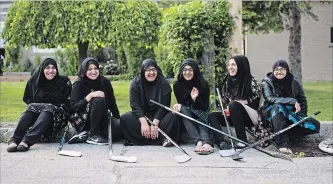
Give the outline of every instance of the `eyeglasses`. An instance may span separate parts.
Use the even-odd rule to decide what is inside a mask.
[[[144,71],[149,73],[152,72],[154,73],[157,72],[157,69],[155,68],[149,68]]]
[[[93,70],[98,71],[100,70],[96,67],[94,68],[88,68],[88,71],[92,71]]]
[[[192,68],[186,69],[188,68],[184,68],[183,70],[184,74],[186,72],[191,72],[192,74],[193,70]]]
[[[275,67],[274,72],[286,72],[286,69],[284,68],[276,68]]]
[[[52,69],[56,69],[56,67],[52,65],[49,65],[44,68],[47,70]]]

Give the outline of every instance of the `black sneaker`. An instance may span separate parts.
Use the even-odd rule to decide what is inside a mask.
[[[242,143],[238,142],[239,143],[235,144],[235,148],[238,149],[242,149],[246,147],[248,145],[246,145]]]
[[[230,141],[222,141],[221,143],[220,141],[219,148],[221,150],[225,150],[232,149],[232,147]]]
[[[83,143],[87,141],[88,137],[88,132],[86,131],[84,131],[79,134],[73,136],[68,142],[68,144]]]
[[[98,135],[94,135],[94,136],[88,138],[88,140],[86,142],[90,144],[99,145],[106,145],[108,144],[108,140]]]
[[[15,143],[13,142],[9,144],[7,148],[7,152],[14,152],[18,151],[17,148],[18,145]]]
[[[23,142],[22,142],[18,145],[17,150],[21,152],[25,152],[29,150],[29,147],[27,143]]]

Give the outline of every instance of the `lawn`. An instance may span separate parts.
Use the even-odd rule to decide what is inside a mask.
[[[20,115],[24,110],[26,106],[22,99],[26,82],[0,82],[0,122],[12,122],[17,121]],[[116,81],[112,83],[115,94],[118,107],[121,115],[122,114],[130,110],[129,99],[129,91],[130,81]],[[176,102],[174,96],[172,96],[172,103]]]
[[[0,82],[0,122],[12,122],[16,121],[26,106],[22,99],[23,93],[25,86],[26,82]],[[319,120],[328,121],[332,121],[332,95],[332,82],[312,82],[310,83],[304,83],[305,94],[306,94],[308,101],[308,113],[310,114],[317,110],[323,111],[317,118]],[[118,107],[121,114],[122,114],[130,110],[129,101],[129,89],[130,81],[116,81],[112,83],[114,89]],[[174,104],[175,100],[174,94],[172,97],[172,104]]]

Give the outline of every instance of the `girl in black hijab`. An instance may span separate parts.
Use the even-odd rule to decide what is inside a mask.
[[[74,113],[71,117],[75,129],[80,133],[74,136],[69,140],[69,144],[86,142],[91,144],[100,145],[104,145],[108,143],[107,136],[108,128],[108,119],[107,112],[109,109],[112,113],[112,134],[116,139],[121,137],[121,132],[119,122],[120,117],[114,94],[114,91],[109,80],[100,74],[99,65],[98,61],[94,58],[88,56],[81,64],[77,81],[74,83],[71,95],[71,105]],[[88,137],[88,131],[90,131],[89,138]]]
[[[172,90],[168,81],[162,74],[160,69],[154,60],[150,59],[146,59],[142,63],[140,75],[133,80],[130,87],[130,105],[133,111],[123,114],[120,119],[122,131],[127,140],[137,145],[157,144],[161,144],[164,146],[171,146],[171,142],[164,138],[159,133],[156,128],[157,126],[163,131],[171,137],[174,141],[178,141],[179,137],[179,125],[177,115],[170,112],[169,113],[163,108],[153,103],[149,102],[151,99],[164,105],[169,107],[171,102],[171,94]],[[150,125],[145,118],[145,116],[153,121],[154,125]]]
[[[302,119],[307,116],[307,101],[302,86],[294,78],[292,74],[290,73],[288,63],[283,60],[279,60],[274,63],[272,68],[273,72],[268,73],[266,78],[263,81],[263,94],[264,100],[263,107],[267,122],[272,126],[274,133]],[[311,118],[305,122],[300,125],[295,127],[284,133],[275,137],[274,140],[278,146],[280,151],[288,154],[293,152],[289,147],[289,143],[290,139],[295,139],[309,134],[318,133],[320,129],[320,124],[316,119]]]
[[[28,105],[26,110],[23,113],[18,121],[18,123],[13,135],[8,142],[9,145],[7,149],[8,152],[23,151],[28,151],[31,146],[39,141],[46,141],[55,140],[60,130],[66,126],[69,115],[70,104],[69,100],[72,87],[71,83],[68,77],[59,75],[56,61],[50,58],[46,58],[27,82],[23,98],[23,101]]]
[[[208,83],[202,76],[198,65],[193,59],[189,58],[182,62],[178,74],[177,80],[173,86],[175,96],[177,100],[177,104],[174,104],[173,109],[184,114],[188,116],[199,120],[203,122],[208,123],[209,104],[209,98],[210,92]],[[203,126],[193,122],[185,118],[181,118],[184,125],[188,133],[191,138],[195,139],[196,146],[194,151],[199,154],[209,154],[213,152],[213,144],[210,138],[209,132],[207,128]]]
[[[261,90],[260,86],[257,81],[251,74],[249,62],[247,57],[242,55],[238,55],[233,57],[229,60],[228,67],[228,73],[224,80],[221,93],[224,104],[226,104],[230,112],[229,123],[234,126],[236,132],[237,138],[247,142],[245,127],[252,127],[257,124],[259,120],[259,116],[257,112],[261,95]],[[221,129],[220,125],[225,126],[224,118],[221,112],[214,112],[209,115],[209,120],[212,125],[217,129]],[[220,145],[221,150],[224,146],[223,139],[219,134],[215,134],[216,140]],[[245,145],[237,142],[236,147],[244,147]]]

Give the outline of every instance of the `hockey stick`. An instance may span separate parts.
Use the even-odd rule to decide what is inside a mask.
[[[242,158],[238,155],[241,153],[249,149],[254,148],[264,142],[272,139],[276,136],[298,125],[302,123],[306,120],[315,116],[321,113],[320,111],[317,111],[311,115],[306,117],[299,121],[283,129],[260,140],[250,145],[249,145],[241,150],[238,151],[232,155],[231,154],[231,158],[234,160],[238,160]]]
[[[223,108],[222,99],[218,88],[216,88],[217,93],[219,100],[220,105],[222,110],[222,114],[224,118],[225,122],[227,126],[228,134],[231,135],[230,126]],[[227,157],[235,153],[236,151],[234,144],[232,139],[230,139],[230,144],[231,142],[232,149],[226,150],[220,150],[219,152],[222,157]]]
[[[82,153],[80,152],[66,150],[62,150],[63,146],[65,142],[65,137],[69,129],[70,123],[68,123],[68,124],[60,141],[60,143],[58,151],[58,155],[66,156],[75,157],[81,157],[82,155]]]
[[[112,126],[111,128],[112,120],[112,114],[109,112],[108,111],[109,117],[108,133],[109,147],[109,159],[113,161],[122,162],[131,163],[135,163],[137,161],[137,157],[133,156],[117,156],[113,154],[112,141]]]
[[[157,126],[156,126],[158,131],[167,139],[182,152],[185,154],[178,156],[175,157],[175,158],[178,163],[184,163],[190,160],[191,158],[187,152],[183,149],[176,143],[164,132]],[[154,125],[152,121],[147,117],[145,117],[150,124],[153,125]]]
[[[234,140],[242,143],[249,146],[250,144],[237,138],[227,134],[217,129],[199,121],[195,119],[178,112],[164,105],[159,103],[152,100],[149,101],[153,103],[154,103],[159,106],[164,108],[165,109],[183,117],[184,117],[197,123],[210,129],[220,133],[221,134],[226,136]],[[270,156],[275,158],[279,158],[291,161],[290,157],[284,154],[281,154],[271,153],[259,148],[254,147],[254,149],[255,149]]]

